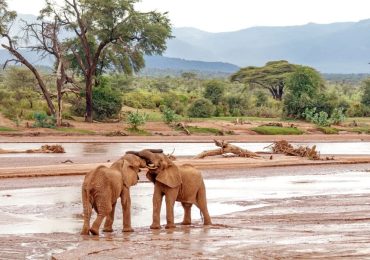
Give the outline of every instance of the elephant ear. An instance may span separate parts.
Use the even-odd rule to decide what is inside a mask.
[[[175,165],[171,164],[169,165],[157,174],[156,181],[158,181],[170,187],[170,188],[174,188],[180,185],[182,182],[181,176],[178,169]]]
[[[134,166],[130,164],[127,160],[124,160],[122,175],[123,175],[123,184],[128,188],[131,186],[136,185],[138,181],[138,175],[137,173],[139,169],[136,171]]]

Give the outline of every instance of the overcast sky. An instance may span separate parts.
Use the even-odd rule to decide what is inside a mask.
[[[172,24],[176,27],[192,27],[211,32],[233,31],[255,26],[262,26],[299,25],[311,22],[318,23],[328,23],[346,21],[357,21],[370,18],[370,0],[142,0],[138,7],[142,10],[157,10],[163,12],[168,11]],[[43,5],[44,0],[7,0],[10,8],[24,14],[38,14],[38,12]]]

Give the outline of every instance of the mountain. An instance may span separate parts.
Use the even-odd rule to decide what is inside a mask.
[[[368,63],[370,59],[370,20],[363,20],[358,22],[351,22],[327,24],[316,24],[312,23],[299,26],[273,27],[254,27],[234,32],[214,33],[205,32],[194,28],[174,28],[173,33],[175,37],[168,42],[168,48],[164,56],[206,61],[217,61],[233,63],[241,67],[248,66],[260,66],[271,60],[287,60],[294,63],[312,66],[322,72],[331,73],[362,73],[370,71]]]
[[[324,73],[369,73],[370,67],[370,19],[357,22],[349,22],[326,24],[317,24],[311,23],[299,26],[261,27],[254,27],[232,32],[212,33],[206,32],[193,28],[173,28],[174,38],[168,41],[168,47],[163,57],[146,57],[147,69],[163,70],[192,71],[200,71],[232,73],[240,67],[251,66],[263,66],[267,61],[284,59],[292,63],[308,65],[313,67]],[[28,55],[34,55],[33,60],[42,63],[42,65],[51,64],[51,61],[40,61],[37,55],[31,53]],[[37,17],[30,15],[19,15],[24,20],[33,21]],[[0,64],[4,59],[4,54],[0,49]],[[20,24],[19,19],[16,24],[19,29]],[[67,34],[63,33],[63,39]]]

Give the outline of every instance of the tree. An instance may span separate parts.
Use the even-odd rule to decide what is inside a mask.
[[[214,111],[214,107],[210,101],[201,97],[193,102],[189,108],[188,113],[189,116],[192,117],[205,118],[210,117],[213,115]]]
[[[11,26],[16,18],[17,14],[13,11],[9,11],[5,0],[0,0],[0,37],[5,39],[7,42],[0,45],[10,52],[14,57],[14,59],[9,60],[4,63],[4,69],[9,62],[21,63],[27,67],[34,75],[37,80],[38,84],[43,95],[47,103],[49,110],[50,114],[55,115],[55,108],[53,102],[52,104],[51,96],[40,74],[37,70],[35,66],[33,65],[20,53],[18,43],[19,37],[11,37],[10,33],[9,33]]]
[[[57,99],[58,109],[56,113],[56,122],[57,126],[62,126],[62,121],[63,95],[68,92],[79,93],[80,90],[73,78],[68,75],[67,72],[68,67],[65,49],[66,47],[61,41],[58,36],[60,33],[61,25],[55,16],[52,21],[42,21],[42,15],[39,19],[38,23],[30,24],[26,24],[27,38],[33,38],[35,41],[35,45],[27,47],[29,50],[36,51],[44,57],[51,55],[55,60],[56,87],[57,91],[56,95]],[[70,85],[68,88],[65,86]]]
[[[275,100],[282,100],[284,92],[285,82],[286,78],[299,67],[299,65],[291,64],[288,61],[282,60],[279,61],[272,61],[267,63],[262,67],[257,67],[251,66],[243,68],[231,76],[231,81],[236,81],[249,84],[249,85],[254,86],[261,87],[268,90]]]
[[[42,12],[45,16],[53,17],[57,17],[59,22],[64,25],[64,28],[74,33],[74,38],[69,40],[69,50],[76,60],[81,71],[85,81],[86,103],[86,121],[92,122],[92,90],[96,77],[99,64],[105,59],[109,59],[112,63],[120,65],[124,72],[131,73],[142,68],[144,64],[143,59],[143,55],[161,54],[166,48],[166,40],[171,37],[171,29],[169,20],[165,14],[153,11],[145,13],[135,10],[134,5],[139,0],[64,0],[64,4],[61,6],[56,5],[49,0],[46,0],[46,6]]]
[[[323,93],[324,87],[324,82],[320,74],[315,70],[309,67],[302,67],[297,68],[295,72],[290,75],[286,80],[286,87],[288,90],[288,92],[284,99],[284,108],[283,108],[285,115],[300,118],[304,118],[303,114],[307,108],[313,108],[318,106],[325,107],[328,102],[328,97]],[[321,111],[325,109],[320,109]]]
[[[208,99],[215,105],[219,104],[223,97],[225,90],[225,88],[223,82],[216,80],[212,80],[208,82],[207,82],[205,86],[205,88],[204,97]]]
[[[370,108],[370,79],[368,79],[364,81],[364,83],[363,87],[364,91],[361,101],[361,103]]]

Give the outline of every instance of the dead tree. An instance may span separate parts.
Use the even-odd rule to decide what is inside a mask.
[[[230,153],[237,155],[239,157],[256,158],[260,157],[259,155],[253,152],[251,152],[245,149],[243,149],[235,145],[230,144],[226,141],[223,140],[221,141],[214,140],[216,146],[220,147],[219,149],[209,150],[203,152],[196,156],[194,159],[202,159],[208,156],[212,156],[221,155],[225,154]]]
[[[68,92],[72,92],[76,94],[80,94],[80,89],[77,85],[72,77],[68,75],[67,71],[67,67],[65,55],[66,51],[64,46],[61,42],[58,37],[60,30],[60,25],[55,17],[53,22],[40,21],[40,23],[30,24],[26,24],[27,38],[33,38],[37,43],[33,46],[27,47],[30,49],[39,53],[43,56],[50,55],[55,58],[56,77],[57,99],[58,109],[56,113],[57,125],[60,126],[62,125],[62,110],[63,106],[62,99],[64,94]]]

